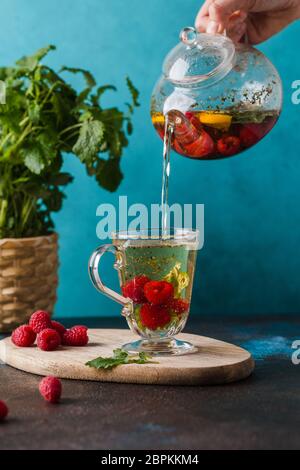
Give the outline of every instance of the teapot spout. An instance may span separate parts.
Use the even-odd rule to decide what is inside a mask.
[[[168,125],[172,126],[173,130],[173,137],[172,148],[179,153],[194,158],[201,158],[208,157],[214,150],[215,143],[208,133],[204,130],[202,125],[194,114],[188,112],[184,115],[181,111],[175,110],[170,110],[167,114],[167,119]]]

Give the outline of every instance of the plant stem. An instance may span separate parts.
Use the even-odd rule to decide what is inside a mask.
[[[8,205],[8,201],[6,199],[2,199],[0,202],[1,202],[0,211],[0,228],[1,228],[5,227],[6,223],[6,217]]]
[[[73,129],[78,128],[82,126],[82,123],[80,123],[70,126],[59,133],[59,136],[61,136],[66,133]]]

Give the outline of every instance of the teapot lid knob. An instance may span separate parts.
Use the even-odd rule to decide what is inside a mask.
[[[179,36],[181,41],[185,44],[189,46],[196,45],[197,39],[197,32],[195,28],[191,27],[186,27],[182,29]]]

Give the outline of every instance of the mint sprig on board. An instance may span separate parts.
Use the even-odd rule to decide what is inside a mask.
[[[88,363],[84,364],[90,367],[93,367],[99,370],[102,369],[107,370],[112,369],[120,365],[129,364],[133,364],[133,363],[137,364],[156,363],[150,359],[153,357],[143,352],[136,355],[132,355],[122,349],[118,348],[113,351],[113,356],[109,357],[99,357],[87,362]]]

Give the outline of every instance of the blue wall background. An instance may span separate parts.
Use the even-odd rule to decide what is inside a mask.
[[[96,292],[90,284],[87,274],[87,259],[99,242],[96,237],[96,207],[103,202],[117,204],[119,195],[129,195],[129,202],[159,202],[161,179],[161,156],[162,146],[153,129],[149,117],[149,100],[153,86],[159,74],[164,56],[177,42],[178,33],[183,26],[193,24],[201,0],[83,0],[1,0],[0,63],[7,65],[23,54],[30,53],[49,43],[57,44],[58,50],[49,57],[50,66],[68,65],[91,69],[100,84],[113,83],[120,89],[117,95],[106,95],[107,103],[122,104],[128,97],[123,79],[128,73],[141,92],[141,105],[134,117],[135,132],[121,164],[126,177],[117,193],[110,194],[99,188],[72,156],[67,157],[65,167],[75,175],[75,181],[68,189],[63,211],[55,218],[60,237],[60,285],[56,316],[119,315],[119,307]],[[196,314],[241,314],[297,313],[300,309],[300,258],[299,251],[300,229],[300,159],[299,108],[291,103],[291,82],[300,78],[299,53],[297,47],[300,30],[299,22],[260,47],[276,65],[283,79],[285,94],[284,110],[279,123],[270,135],[254,149],[240,158],[214,162],[195,162],[173,155],[170,188],[170,202],[205,203],[205,246],[199,255],[192,310]],[[107,282],[117,286],[116,274],[110,267],[111,258],[105,264]]]

